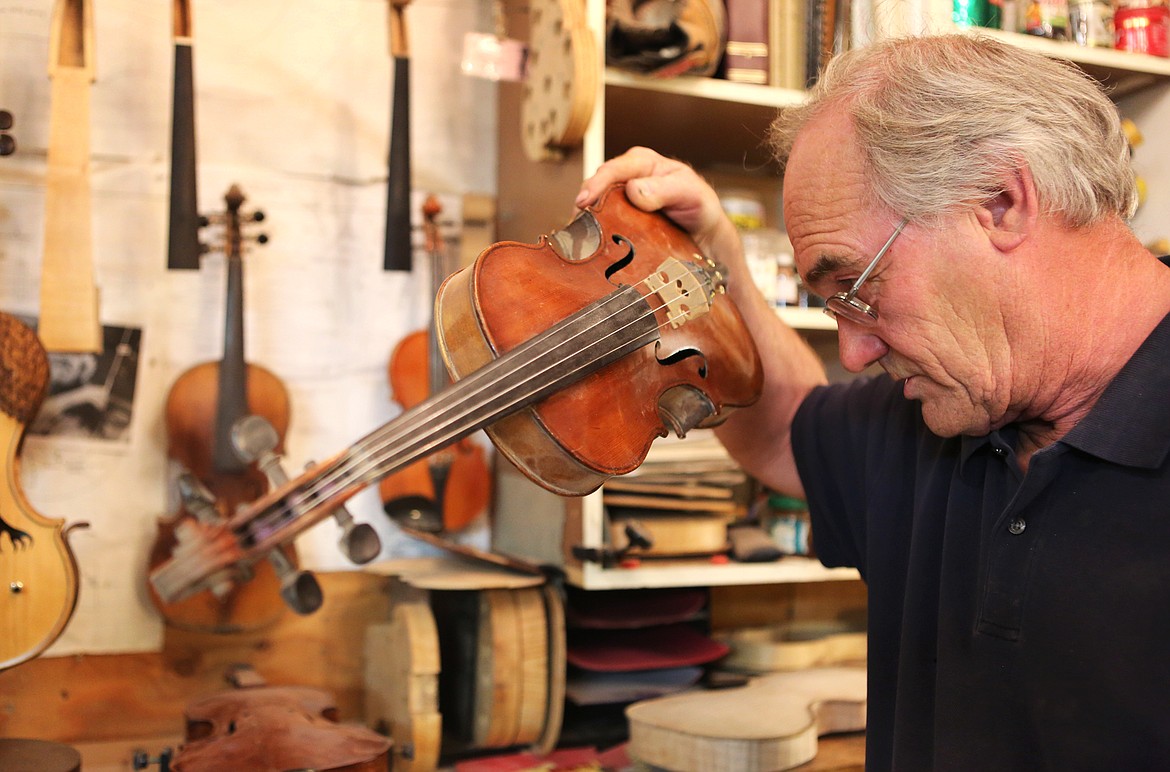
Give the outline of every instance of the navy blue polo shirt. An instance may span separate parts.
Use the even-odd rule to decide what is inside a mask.
[[[793,424],[793,447],[809,502],[815,551],[826,565],[858,567],[869,588],[869,700],[866,764],[870,770],[1170,770],[1170,317],[1166,317],[1110,385],[1090,414],[1060,441],[1033,455],[1026,475],[1017,467],[1013,426],[983,437],[938,438],[922,422],[920,403],[903,398],[900,386],[885,375],[816,389],[800,407]]]

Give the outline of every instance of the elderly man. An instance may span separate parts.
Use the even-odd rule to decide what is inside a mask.
[[[826,564],[857,566],[869,588],[869,769],[1170,770],[1170,267],[1146,251],[1127,225],[1137,197],[1116,110],[1097,86],[1069,66],[989,40],[964,35],[898,39],[853,51],[834,60],[804,105],[781,113],[772,128],[773,147],[784,169],[784,214],[800,274],[838,320],[841,361],[854,372],[877,362],[885,374],[828,387],[819,361],[752,288],[739,241],[714,192],[690,167],[639,147],[607,162],[583,185],[577,204],[587,205],[609,184],[622,180],[635,205],[664,212],[687,229],[709,255],[731,266],[732,293],[765,360],[765,395],[756,405],[732,416],[717,432],[733,456],[765,484],[808,499],[817,553]]]

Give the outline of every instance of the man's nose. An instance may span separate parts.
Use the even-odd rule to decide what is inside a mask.
[[[870,328],[859,325],[846,319],[838,319],[839,359],[847,371],[859,373],[882,358],[889,350],[887,344]]]

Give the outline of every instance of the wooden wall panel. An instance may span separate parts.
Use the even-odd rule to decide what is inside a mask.
[[[326,600],[320,611],[302,618],[288,611],[275,625],[261,632],[233,635],[202,635],[168,628],[162,651],[130,654],[78,655],[35,659],[0,674],[0,737],[26,737],[70,743],[92,743],[131,737],[180,736],[183,729],[183,709],[191,699],[231,688],[224,676],[234,664],[248,665],[271,685],[301,685],[326,689],[336,698],[342,721],[361,721],[363,708],[363,650],[366,625],[388,619],[388,577],[356,572],[319,573]]]

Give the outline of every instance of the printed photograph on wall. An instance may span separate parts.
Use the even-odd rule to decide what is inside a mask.
[[[27,432],[32,435],[76,437],[118,442],[128,442],[142,334],[139,328],[103,326],[103,350],[99,353],[50,353],[50,382],[48,394]]]

